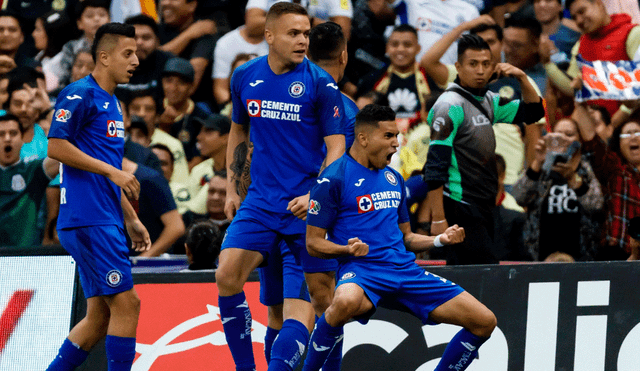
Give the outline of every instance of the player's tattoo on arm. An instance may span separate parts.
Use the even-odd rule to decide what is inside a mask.
[[[230,166],[233,173],[233,180],[236,186],[236,191],[241,198],[244,199],[247,193],[249,185],[251,184],[250,169],[251,163],[252,147],[251,143],[247,144],[247,142],[242,142],[235,148],[233,161]]]

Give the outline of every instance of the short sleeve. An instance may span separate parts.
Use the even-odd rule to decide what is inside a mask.
[[[520,100],[514,100],[508,101],[496,94],[493,97],[494,121],[496,123],[512,123],[520,106]]]
[[[406,189],[402,175],[396,173],[397,179],[400,179],[400,183],[402,191],[402,197],[401,202],[398,209],[398,225],[410,221],[409,210],[407,199],[407,194]]]
[[[188,59],[203,58],[211,62],[213,56],[215,41],[214,37],[210,35],[206,35],[199,38],[194,41],[193,49]]]
[[[457,128],[464,118],[464,112],[462,111],[462,107],[448,104],[436,104],[432,108],[428,116],[427,121],[431,129],[431,141],[430,145],[443,145],[452,147]]]
[[[319,228],[328,229],[332,227],[339,212],[341,192],[340,191],[340,181],[334,178],[330,179],[326,178],[317,178],[317,183],[311,190],[310,195],[309,208],[307,214],[307,224]]]
[[[338,134],[344,134],[344,128],[347,122],[343,122],[346,113],[344,107],[341,94],[337,85],[332,79],[326,78],[321,78],[317,80],[316,93],[317,116],[320,122],[323,126],[324,136],[328,136]]]
[[[217,79],[224,79],[228,78],[230,73],[231,67],[231,62],[228,57],[231,55],[227,44],[226,39],[221,39],[217,44],[214,50],[213,59],[214,63],[213,68],[212,78]]]
[[[241,96],[241,87],[240,85],[242,81],[242,69],[236,69],[233,74],[231,80],[231,88],[232,110],[232,121],[238,124],[243,125],[249,125],[249,118],[247,110],[245,105],[243,104]]]
[[[74,139],[79,129],[88,122],[88,118],[90,114],[89,110],[89,105],[93,98],[87,91],[70,89],[66,89],[61,92],[57,99],[48,138],[54,138],[65,139],[70,141]]]

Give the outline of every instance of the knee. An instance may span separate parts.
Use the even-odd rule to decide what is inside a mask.
[[[313,286],[309,285],[309,292],[312,304],[315,312],[320,315],[331,305],[331,301],[333,294],[330,288],[324,285],[318,286]]]
[[[478,315],[474,331],[472,331],[475,335],[487,338],[490,337],[493,331],[497,325],[497,319],[495,315],[492,311],[485,307]]]
[[[138,317],[140,312],[141,307],[141,303],[140,299],[135,291],[132,291],[130,295],[127,295],[126,300],[122,301],[124,302],[124,307],[129,316],[136,317]]]
[[[339,325],[343,325],[356,314],[360,306],[360,303],[350,299],[351,298],[345,298],[335,297],[331,305],[327,309],[325,313],[325,317],[329,323],[333,326]]]
[[[215,273],[215,277],[216,283],[222,296],[228,296],[241,292],[244,283],[241,279],[239,272],[235,270],[227,268],[229,266],[220,266]]]

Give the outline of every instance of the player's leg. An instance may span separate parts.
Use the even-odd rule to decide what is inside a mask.
[[[105,301],[109,307],[111,315],[105,341],[105,345],[109,371],[130,371],[135,357],[136,332],[140,310],[140,300],[134,288],[111,296],[105,297]]]
[[[369,299],[362,288],[357,283],[347,283],[339,286],[336,290],[332,303],[322,316],[318,320],[311,336],[309,348],[303,371],[318,371],[324,364],[332,349],[338,344],[342,342],[343,334],[343,326],[352,318],[366,313],[373,309],[373,304]]]
[[[271,360],[271,355],[273,344],[275,340],[279,334],[282,328],[284,320],[283,315],[283,303],[278,305],[268,306],[268,321],[267,328],[265,336],[264,350],[267,363],[268,365]]]
[[[281,330],[283,323],[283,303],[284,299],[283,294],[284,287],[283,278],[283,265],[281,253],[275,249],[268,257],[267,265],[258,269],[260,281],[260,302],[268,308],[268,321],[264,341],[264,351],[267,364],[270,362],[273,343]],[[282,240],[281,245],[286,244]]]
[[[102,297],[92,297],[87,300],[87,312],[84,318],[75,325],[59,350],[58,354],[46,370],[49,371],[65,371],[74,369],[84,362],[93,346],[106,335],[109,322],[110,313],[109,308]]]

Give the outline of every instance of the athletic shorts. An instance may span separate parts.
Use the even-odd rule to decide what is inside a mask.
[[[330,259],[322,259],[313,257],[308,254],[306,247],[306,222],[296,217],[291,213],[278,213],[242,204],[232,222],[227,229],[221,249],[234,248],[260,252],[265,260],[264,267],[269,261],[269,255],[279,250],[279,245],[282,240],[287,244],[297,263],[302,266],[304,272],[313,273],[318,272],[335,271],[337,267],[337,261]]]
[[[99,225],[86,227],[63,229],[58,230],[59,239],[64,248],[69,252],[76,262],[82,287],[86,298],[97,296],[107,296],[130,290],[134,286],[131,271],[131,264],[128,258],[129,252],[124,231],[121,227],[114,225]]]
[[[268,263],[267,265],[258,269],[260,280],[260,301],[263,305],[268,306],[278,305],[283,303],[284,299],[301,299],[310,302],[309,294],[302,269],[296,262],[295,258],[289,249],[286,243],[282,242],[279,245],[280,249],[274,253],[269,254]]]
[[[435,324],[429,318],[429,313],[442,304],[450,300],[464,291],[461,287],[452,282],[426,271],[413,262],[400,267],[387,264],[382,265],[364,261],[360,262],[351,261],[340,265],[338,273],[338,279],[336,287],[346,283],[354,283],[361,287],[375,308],[382,299],[399,303],[405,306],[425,324]],[[374,310],[363,316],[356,318],[361,324],[366,324],[374,311]]]

